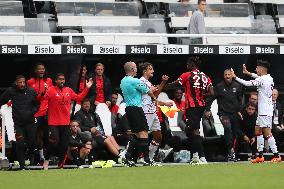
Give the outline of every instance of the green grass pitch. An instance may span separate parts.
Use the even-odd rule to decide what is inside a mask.
[[[189,189],[202,189],[200,188],[217,189],[223,188],[230,189],[241,189],[245,188],[250,189],[271,189],[284,188],[284,164],[280,163],[274,164],[270,163],[260,164],[238,163],[230,164],[214,164],[194,166],[192,165],[155,167],[115,168],[75,169],[55,170],[11,171],[0,171],[0,189],[53,189],[57,188],[64,189],[112,189],[160,189],[180,189],[184,188]]]

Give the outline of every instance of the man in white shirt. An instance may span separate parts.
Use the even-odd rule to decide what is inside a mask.
[[[272,126],[273,107],[272,98],[272,93],[274,85],[273,79],[268,72],[270,65],[268,61],[258,60],[257,62],[256,73],[258,74],[251,73],[247,70],[245,65],[243,65],[243,73],[256,79],[247,81],[246,81],[237,77],[232,69],[233,74],[233,78],[238,82],[246,86],[253,86],[257,87],[258,93],[258,117],[256,122],[255,133],[257,140],[257,147],[259,155],[256,159],[252,160],[252,163],[260,163],[264,162],[263,152],[264,144],[264,138],[267,139],[269,146],[273,152],[274,156],[270,162],[281,162],[281,157],[279,156],[275,140],[271,132]]]
[[[150,96],[147,94],[143,94],[142,97],[142,107],[145,114],[149,129],[149,133],[151,133],[153,137],[152,141],[150,142],[149,149],[149,157],[152,162],[154,162],[153,159],[156,151],[157,151],[162,139],[160,122],[157,113],[156,106],[155,102],[152,101]],[[139,68],[142,74],[142,76],[139,80],[149,89],[155,86],[148,80],[152,77],[153,77],[154,71],[154,69],[152,64],[148,62],[144,62],[139,65]],[[155,96],[157,97],[162,90],[167,81],[169,77],[165,75],[163,75],[161,84],[159,85],[154,93]],[[159,105],[163,105],[170,106],[174,103],[168,102],[164,103],[164,102],[157,101],[156,103]]]

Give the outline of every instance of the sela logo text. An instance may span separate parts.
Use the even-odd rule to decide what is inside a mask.
[[[139,53],[144,54],[150,54],[151,52],[151,48],[146,46],[140,47],[135,46],[131,46],[131,52],[130,53],[136,54],[134,53],[141,54]]]
[[[272,47],[256,47],[256,52],[254,53],[261,54],[274,54],[275,53],[275,49]]]
[[[243,47],[225,47],[225,54],[243,54],[245,51]]]
[[[55,51],[54,47],[48,46],[35,46],[35,52],[34,50],[35,54],[51,54],[55,53]]]
[[[205,47],[194,47],[194,52],[192,53],[199,54],[213,54],[214,52],[214,48],[212,47],[207,47],[209,46]]]
[[[161,51],[165,54],[182,54],[183,52],[183,48],[181,47],[171,47],[163,46],[163,51]]]
[[[87,52],[87,48],[82,46],[77,46],[79,47],[75,46],[68,46],[66,47],[67,49],[66,53],[69,54],[86,54]]]
[[[16,46],[2,46],[2,50],[1,48],[3,54],[21,54],[22,53],[22,49],[20,47]]]
[[[119,52],[119,47],[113,47],[115,46],[109,47],[102,47],[102,45],[99,49],[99,53],[106,54],[119,54],[120,50]]]

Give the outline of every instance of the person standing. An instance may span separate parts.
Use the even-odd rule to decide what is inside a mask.
[[[133,62],[127,62],[124,64],[124,68],[126,75],[121,81],[120,85],[126,104],[126,115],[128,119],[131,130],[134,135],[130,140],[128,144],[127,150],[125,156],[126,157],[122,159],[122,163],[128,166],[135,166],[134,162],[131,161],[132,156],[135,148],[137,149],[138,154],[143,154],[144,158],[144,166],[152,166],[149,157],[148,132],[148,126],[146,118],[142,108],[142,94],[147,94],[151,97],[152,101],[156,101],[156,97],[153,93],[157,89],[154,87],[148,88],[143,84],[141,80],[134,78],[137,74],[137,65]]]
[[[172,106],[173,102],[163,102],[157,101],[155,105],[151,98],[152,97],[147,94],[143,94],[142,97],[142,108],[146,117],[147,122],[148,126],[149,132],[153,137],[153,139],[150,143],[149,148],[149,156],[150,160],[154,162],[153,157],[154,159],[155,154],[159,147],[162,140],[161,127],[157,113],[156,105],[161,105]],[[139,65],[140,70],[142,74],[142,76],[140,79],[143,84],[149,89],[155,86],[148,80],[153,77],[154,73],[154,69],[152,64],[148,62],[144,62]],[[156,98],[162,90],[166,83],[169,77],[167,75],[163,75],[162,77],[162,81],[158,87],[156,92],[154,94]]]
[[[193,14],[190,19],[189,26],[189,33],[192,34],[205,34],[205,27],[204,14],[206,7],[206,0],[198,0],[198,7],[196,11]],[[202,44],[202,38],[192,38],[191,43],[194,44]]]
[[[239,118],[241,115],[241,105],[243,92],[242,87],[240,84],[233,80],[232,74],[230,69],[226,69],[224,72],[224,80],[217,84],[214,90],[214,96],[207,99],[206,109],[205,116],[209,113],[211,106],[214,100],[217,99],[218,109],[218,114],[221,122],[224,128],[224,135],[227,152],[227,156],[226,161],[237,161],[235,154],[234,148],[233,148],[236,137],[239,124]]]
[[[48,155],[47,159],[52,155],[54,155],[56,151],[58,151],[59,161],[58,167],[62,167],[63,159],[67,149],[68,134],[69,130],[70,117],[71,101],[82,100],[87,94],[89,90],[93,83],[91,79],[86,83],[86,87],[79,96],[71,88],[64,86],[65,82],[65,77],[63,73],[58,73],[56,77],[56,82],[55,80],[56,85],[49,88],[42,98],[48,101],[48,116],[49,134]],[[48,169],[48,160],[44,162],[44,169]]]
[[[39,109],[34,116],[36,119],[36,126],[37,124],[36,131],[36,140],[38,151],[39,151],[40,163],[43,163],[45,159],[43,150],[44,146],[47,147],[47,141],[44,140],[47,138],[48,132],[47,121],[47,117],[48,101],[42,99],[39,101],[40,105]],[[36,92],[38,100],[39,99],[40,99],[42,94],[46,92],[48,88],[52,86],[53,84],[51,79],[47,77],[45,66],[43,63],[40,62],[35,65],[34,71],[34,75],[27,82],[28,87],[34,88]]]
[[[110,79],[105,76],[104,73],[104,65],[101,63],[97,63],[95,66],[95,73],[89,77],[93,79],[94,84],[90,89],[88,94],[87,97],[88,98],[92,101],[92,105],[96,105],[95,106],[100,103],[106,103],[109,108],[111,104],[112,94],[112,88],[111,84]]]
[[[0,96],[0,105],[6,104],[10,99],[12,103],[12,115],[14,123],[14,126],[16,134],[16,152],[17,160],[19,161],[20,169],[23,170],[25,169],[25,143],[29,144],[28,145],[29,152],[31,156],[31,161],[34,157],[34,155],[36,148],[36,130],[34,114],[38,111],[39,105],[37,98],[36,91],[33,89],[26,86],[26,81],[24,76],[20,75],[16,77],[15,83],[10,87]]]
[[[205,97],[214,94],[211,79],[204,73],[199,71],[198,67],[202,61],[197,57],[189,57],[187,61],[187,66],[188,72],[183,73],[175,82],[167,84],[164,89],[169,89],[177,87],[181,85],[183,86],[185,93],[185,99],[186,107],[185,111],[186,123],[186,127],[185,131],[190,141],[191,145],[191,149],[193,156],[191,162],[193,164],[202,164],[207,163],[204,152],[203,141],[199,131],[200,127],[200,122],[202,117],[205,110]]]
[[[278,90],[274,88],[272,93],[273,111],[273,116],[272,129],[272,133],[276,140],[277,145],[281,148],[281,145],[284,141],[284,127],[283,108],[280,102],[278,102],[278,98],[279,94]]]
[[[260,163],[264,162],[263,152],[264,144],[264,136],[266,140],[267,139],[269,146],[272,151],[274,155],[270,162],[281,162],[281,157],[278,152],[275,140],[271,132],[272,126],[273,108],[272,97],[272,93],[274,85],[273,78],[268,74],[268,70],[270,66],[270,62],[263,60],[257,60],[256,74],[252,73],[247,70],[245,65],[243,65],[243,73],[256,79],[247,81],[246,81],[237,77],[232,68],[231,70],[233,77],[235,80],[245,86],[256,86],[258,91],[258,115],[256,123],[255,132],[256,137],[257,141],[257,149],[259,153],[258,157],[251,162],[253,163]]]

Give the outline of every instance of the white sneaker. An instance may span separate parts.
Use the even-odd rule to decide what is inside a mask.
[[[81,165],[82,166],[78,166],[78,169],[82,169],[85,168]]]
[[[126,149],[122,151],[121,151],[119,155],[118,156],[118,163],[121,164],[122,164],[123,157],[124,159],[127,151],[127,149]]]
[[[194,153],[192,158],[190,164],[195,165],[196,165],[200,164],[200,160],[198,154],[199,153]]]
[[[140,158],[137,159],[137,164],[144,164],[145,160],[144,162],[144,157]]]
[[[199,161],[200,159],[200,162],[198,163],[203,164],[208,164],[208,163],[205,157],[200,157]]]
[[[89,165],[88,168],[93,169],[95,167],[93,165]]]

